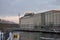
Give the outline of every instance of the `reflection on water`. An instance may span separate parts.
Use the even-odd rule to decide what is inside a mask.
[[[9,33],[9,37],[6,38],[4,35],[4,33],[0,32],[0,40],[60,40],[60,34],[58,34],[46,33],[34,32],[11,32]],[[15,34],[19,35],[19,38],[15,38],[13,37],[14,35]]]

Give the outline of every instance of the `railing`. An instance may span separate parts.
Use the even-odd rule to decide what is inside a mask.
[[[12,40],[12,36],[11,32],[9,33],[9,37],[6,38],[6,37],[3,32],[0,32],[0,40]]]
[[[12,33],[10,31],[9,36],[7,40],[12,40]]]
[[[0,40],[4,40],[3,34],[4,33],[0,32]]]

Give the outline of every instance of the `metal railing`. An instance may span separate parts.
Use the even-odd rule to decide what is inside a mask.
[[[0,40],[4,40],[3,34],[4,33],[0,32]]]
[[[12,40],[12,33],[10,31],[9,36],[10,37],[5,36],[3,32],[0,32],[0,40]]]

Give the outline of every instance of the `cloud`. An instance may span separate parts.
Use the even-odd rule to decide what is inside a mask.
[[[21,15],[23,15],[25,11],[30,11],[37,12],[49,10],[54,9],[60,9],[60,0],[0,0],[0,16],[9,16],[7,17],[3,17],[3,19],[16,22],[16,23],[20,22],[18,20],[18,16],[15,16],[19,13],[21,13]]]
[[[2,19],[13,22],[18,23],[19,23],[19,17],[17,16],[9,16],[5,17],[0,17]]]
[[[56,0],[55,3],[55,5],[60,5],[60,0]]]
[[[53,9],[60,9],[60,0],[0,0],[0,17],[2,14],[2,16],[6,15],[5,16],[9,15],[8,16],[10,15],[11,16],[15,16],[20,12],[23,16],[23,12],[26,11],[35,11],[33,12],[37,11],[41,11],[40,10],[44,11],[50,9],[48,10]],[[11,15],[11,14],[12,14],[13,15]]]

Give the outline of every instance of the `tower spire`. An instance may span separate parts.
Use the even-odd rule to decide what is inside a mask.
[[[18,14],[19,20],[19,27],[21,24],[21,18],[20,13]]]

